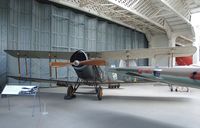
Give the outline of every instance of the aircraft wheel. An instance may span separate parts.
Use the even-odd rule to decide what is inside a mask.
[[[98,93],[98,88],[96,86],[95,89],[96,93]]]
[[[173,88],[171,88],[170,91],[173,92]]]
[[[75,97],[74,92],[73,86],[71,85],[70,85],[67,90],[67,93],[64,97],[64,99],[71,99]]]
[[[118,85],[117,88],[120,88],[120,85]]]
[[[98,100],[102,100],[103,92],[103,90],[101,86],[100,85],[98,89],[97,96]]]
[[[178,92],[178,88],[176,88],[175,91]]]

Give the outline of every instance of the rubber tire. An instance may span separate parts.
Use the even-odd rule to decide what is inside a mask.
[[[102,100],[103,92],[103,90],[101,86],[98,88],[97,96],[98,100]]]
[[[74,88],[73,90],[73,86],[70,85],[67,90],[67,93],[64,97],[64,99],[71,99],[75,97],[74,93],[73,95]]]

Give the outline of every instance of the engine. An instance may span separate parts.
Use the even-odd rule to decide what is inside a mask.
[[[87,60],[89,59],[87,54],[82,50],[79,50],[77,51],[71,56],[70,61],[71,62],[75,63],[72,65],[78,76],[80,78],[87,81],[93,81],[98,79],[100,78],[97,78],[98,71],[96,69],[95,71],[95,66],[87,65],[82,65],[78,63],[81,61]]]

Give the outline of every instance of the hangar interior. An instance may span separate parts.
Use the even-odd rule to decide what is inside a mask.
[[[193,57],[193,63],[199,63],[199,44],[200,38],[196,31],[191,24],[191,14],[200,12],[200,2],[197,0],[0,0],[0,93],[6,83],[31,84],[36,84],[29,82],[23,82],[6,77],[9,75],[19,76],[17,64],[17,59],[5,53],[4,50],[20,50],[53,51],[74,51],[80,49],[87,51],[102,51],[147,48],[152,48],[196,46],[197,50]],[[63,102],[63,96],[56,93],[52,96],[49,90],[42,94],[43,100],[42,102],[43,108],[47,103],[50,107],[51,115],[46,118],[36,115],[36,118],[29,118],[30,115],[26,113],[30,107],[29,102],[27,105],[28,98],[20,102],[20,97],[13,97],[12,107],[15,109],[11,112],[11,116],[5,112],[5,102],[1,100],[3,104],[0,110],[4,115],[0,117],[4,121],[10,119],[15,123],[3,123],[5,127],[9,125],[20,127],[25,125],[15,124],[18,114],[21,116],[20,122],[27,121],[32,126],[40,127],[40,125],[46,127],[54,127],[58,121],[63,122],[57,125],[61,127],[66,126],[65,121],[71,121],[74,123],[68,122],[72,127],[79,127],[83,124],[87,123],[93,119],[96,121],[91,127],[104,127],[111,126],[115,127],[125,125],[124,127],[131,127],[136,124],[139,127],[179,127],[179,123],[176,121],[184,111],[189,116],[179,119],[183,122],[180,126],[199,126],[198,120],[199,114],[199,98],[200,94],[198,89],[192,89],[193,95],[189,93],[173,94],[167,91],[167,87],[157,87],[152,92],[153,85],[148,86],[139,84],[142,89],[135,86],[129,86],[120,90],[122,92],[116,92],[119,90],[105,90],[105,100],[101,103],[87,100],[86,96],[76,100]],[[29,77],[44,78],[49,77],[49,59],[27,59]],[[145,59],[136,59],[137,66],[176,66],[175,57],[167,55],[160,55],[153,58]],[[73,68],[69,66],[58,70],[58,77],[70,80],[76,80],[77,76]],[[101,125],[96,125],[100,119],[94,115],[90,115],[90,111],[104,118],[100,120]],[[20,67],[22,76],[26,76],[26,72],[24,64]],[[68,115],[81,120],[78,124],[72,118],[62,114],[67,111]],[[119,60],[112,60],[112,57],[109,62],[119,67]],[[138,115],[146,117],[144,121],[142,118],[135,120]],[[53,77],[56,77],[56,71],[52,70]],[[59,92],[64,93],[67,91],[62,88]],[[147,117],[157,121],[146,120]],[[20,59],[21,63],[25,63],[24,59]],[[133,89],[135,94],[128,92]],[[50,84],[40,84],[45,87]],[[191,95],[197,99],[191,100]],[[20,113],[15,114],[17,108]],[[119,95],[113,98],[112,94]],[[193,110],[187,111],[191,106]],[[157,97],[157,94],[161,94],[161,97]],[[80,113],[87,117],[81,117]],[[49,118],[53,122],[47,122]],[[68,111],[64,108],[69,106]],[[158,123],[160,120],[165,123]],[[143,91],[143,87],[148,89]],[[23,108],[22,104],[28,108]],[[127,120],[121,120],[122,117]],[[51,98],[54,100],[52,104]],[[116,112],[118,115],[112,114]],[[57,116],[58,112],[61,116]],[[172,122],[172,126],[168,121]],[[159,109],[162,108],[167,111]],[[19,106],[18,101],[21,103]]]
[[[1,65],[0,69],[1,79],[1,85],[6,84],[6,74],[18,75],[18,70],[15,66],[17,59],[7,56],[4,52],[5,49],[23,50],[35,50],[58,51],[73,51],[79,49],[83,49],[87,51],[112,50],[126,49],[139,48],[148,48],[148,42],[145,34],[139,31],[120,25],[108,20],[67,7],[53,4],[54,3],[44,3],[40,1],[30,0],[12,0],[6,1],[2,0],[0,4],[1,14],[0,12],[1,36]],[[49,73],[48,60],[34,59],[29,59],[28,62],[29,72],[30,76],[35,77],[47,77]],[[68,79],[72,79],[76,77],[72,68],[71,67],[60,70],[58,76],[67,77]],[[137,61],[138,65],[148,65],[147,59]],[[25,69],[22,72],[23,76],[25,73]],[[24,69],[23,64],[20,68]],[[9,82],[17,82],[12,80]]]
[[[0,81],[1,85],[5,85],[6,82],[18,82],[13,80],[8,80],[6,77],[7,74],[17,75],[18,72],[16,67],[14,66],[17,60],[5,54],[4,49],[23,50],[31,50],[64,51],[73,51],[77,49],[83,49],[87,51],[97,51],[126,49],[156,47],[166,47],[178,45],[192,45],[195,40],[194,30],[190,22],[192,13],[198,12],[199,3],[194,0],[182,2],[180,1],[160,1],[156,0],[148,1],[141,1],[137,0],[133,1],[127,0],[123,1],[109,0],[99,0],[95,1],[87,0],[82,0],[78,1],[74,0],[67,1],[63,0],[51,0],[47,1],[43,0],[2,0],[0,4],[1,14],[0,12],[1,20],[0,18],[1,54]],[[49,72],[48,66],[46,66],[49,60],[33,59],[28,59],[29,74],[33,77],[40,77],[40,78],[48,76]],[[149,65],[162,66],[168,66],[171,62],[168,57],[158,56],[149,60],[145,59],[140,59],[136,60],[137,64],[141,66]],[[66,68],[59,71],[58,76],[66,77],[69,80],[76,78],[74,71],[69,67]],[[193,61],[197,61],[197,53],[193,56]],[[118,66],[119,61],[110,61]],[[25,70],[23,70],[21,74],[25,74]]]

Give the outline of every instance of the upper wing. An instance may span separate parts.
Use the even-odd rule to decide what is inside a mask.
[[[41,59],[50,58],[65,59],[70,59],[70,58],[74,52],[65,52],[49,51],[41,51],[25,50],[4,50],[5,52],[14,57],[27,58],[25,57],[30,58],[43,58]]]
[[[152,58],[158,55],[166,55],[176,57],[184,56],[188,56],[193,55],[196,51],[196,47],[192,46],[189,46],[185,47],[178,47],[160,48],[143,48],[127,50],[115,51],[107,51],[97,52],[96,56],[97,54],[98,56],[96,57],[100,57],[106,59],[112,58],[113,59],[137,59],[148,58]],[[90,53],[89,51],[88,53]],[[94,56],[95,58],[95,55]]]
[[[186,56],[193,55],[196,51],[196,47],[192,46],[189,46],[185,47],[179,47],[161,48],[143,48],[126,50],[112,51],[98,51],[86,52],[90,58],[95,58],[110,59],[129,59],[150,58],[154,57],[158,55],[167,55],[175,57]],[[66,59],[70,59],[70,58],[74,52],[66,52],[48,51],[40,51],[22,50],[5,50],[5,52],[15,57],[28,58],[49,58]]]

